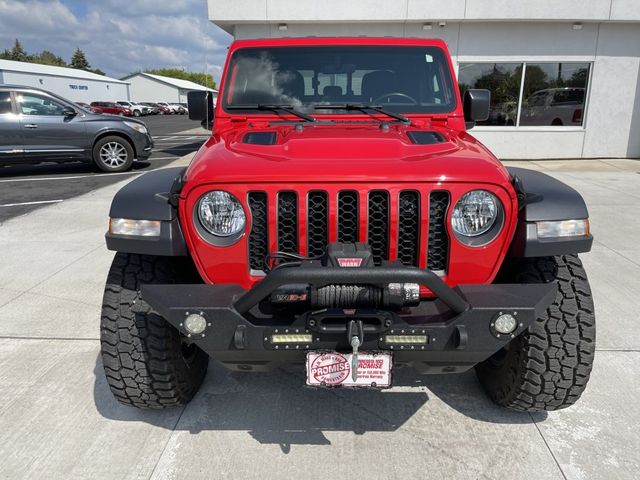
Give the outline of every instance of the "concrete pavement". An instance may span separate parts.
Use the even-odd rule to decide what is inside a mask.
[[[577,188],[588,201],[596,243],[592,252],[582,256],[594,291],[598,328],[596,363],[587,391],[577,406],[559,412],[531,415],[506,411],[489,403],[472,371],[458,376],[419,376],[408,370],[399,370],[394,388],[385,392],[308,390],[300,372],[289,370],[263,374],[230,373],[213,361],[202,391],[187,408],[157,412],[138,411],[116,404],[108,391],[99,357],[99,315],[102,290],[112,254],[105,249],[103,238],[110,198],[127,180],[35,211],[0,225],[0,423],[0,478],[148,479],[197,478],[430,478],[635,479],[640,468],[640,402],[638,312],[640,308],[640,221],[640,161],[523,162],[525,167],[542,169]]]

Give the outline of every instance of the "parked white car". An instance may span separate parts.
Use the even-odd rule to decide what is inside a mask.
[[[181,105],[179,104],[170,104],[170,107],[173,108],[175,107],[176,111],[176,113],[182,115],[186,113],[187,113],[187,109]]]
[[[151,113],[150,108],[144,105],[139,104],[127,101],[118,101],[117,104],[121,106],[129,108],[132,112],[133,116],[138,117],[142,115],[147,115]]]

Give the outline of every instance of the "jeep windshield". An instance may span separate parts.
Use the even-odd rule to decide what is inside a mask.
[[[301,112],[320,114],[352,114],[358,110],[364,115],[373,105],[378,113],[413,114],[436,114],[452,112],[457,104],[445,51],[436,47],[392,46],[346,46],[307,46],[242,48],[233,53],[230,61],[222,99],[222,108],[231,113],[265,113],[265,108],[256,108],[261,105],[282,106]]]

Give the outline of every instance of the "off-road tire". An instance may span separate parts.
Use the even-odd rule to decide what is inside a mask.
[[[198,283],[197,274],[191,263],[183,257],[179,259],[121,253],[117,253],[108,275],[103,300],[101,320],[101,354],[107,381],[112,393],[120,403],[140,408],[157,409],[184,405],[190,401],[198,390],[205,377],[208,365],[208,356],[195,345],[186,345],[185,338],[172,326],[160,316],[152,312],[150,307],[140,298],[140,284]]]
[[[578,400],[585,389],[591,372],[595,351],[595,321],[593,301],[586,273],[577,255],[560,256],[514,260],[505,266],[498,279],[500,283],[542,283],[557,282],[558,290],[555,300],[542,317],[538,319],[523,333],[514,339],[507,347],[475,367],[477,374],[486,391],[495,403],[514,410],[531,412],[558,410],[572,405]]]

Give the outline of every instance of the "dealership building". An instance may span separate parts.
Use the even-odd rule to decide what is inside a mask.
[[[493,92],[490,118],[473,128],[473,134],[503,159],[584,158],[640,158],[640,0],[448,0],[333,0],[311,1],[281,0],[209,0],[209,19],[238,39],[274,37],[329,36],[375,36],[440,38],[445,41],[453,58],[460,88],[487,88]]]
[[[142,72],[137,72],[122,78],[122,80],[130,83],[130,89],[132,101],[143,102],[187,103],[187,93],[194,90],[201,91],[210,91],[217,95],[217,91],[203,86],[190,81],[163,76]]]
[[[112,101],[129,100],[129,86],[127,82],[94,73],[76,69],[0,59],[0,84],[22,85],[40,88],[56,94],[75,102]]]

